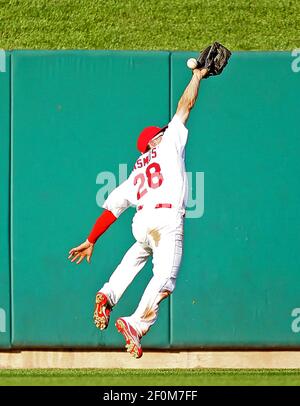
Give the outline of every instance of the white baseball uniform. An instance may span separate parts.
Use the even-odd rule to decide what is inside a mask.
[[[187,178],[185,168],[185,146],[187,141],[188,131],[176,113],[164,133],[162,140],[159,145],[145,153],[138,158],[128,179],[110,193],[102,208],[109,210],[118,218],[129,206],[135,206],[137,210],[132,223],[132,231],[136,241],[127,252],[107,283],[99,290],[107,295],[111,305],[115,305],[134,278],[143,267],[151,254],[153,258],[153,276],[145,290],[136,311],[126,319],[136,330],[140,336],[144,336],[157,319],[159,303],[174,290],[182,254],[183,230],[183,220],[187,198]]]

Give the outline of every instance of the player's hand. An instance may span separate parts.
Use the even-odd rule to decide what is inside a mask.
[[[85,242],[78,246],[70,250],[69,253],[68,259],[72,262],[76,261],[76,264],[80,264],[86,256],[87,263],[88,262],[89,264],[93,253],[94,245],[95,244],[93,244],[87,240]]]
[[[208,69],[204,68],[196,68],[193,70],[193,74],[197,76],[200,80],[204,78],[204,76],[205,78],[208,72]]]

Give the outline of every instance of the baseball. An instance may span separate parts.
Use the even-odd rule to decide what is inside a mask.
[[[197,66],[197,60],[195,58],[191,58],[187,60],[187,65],[189,69],[195,69]]]

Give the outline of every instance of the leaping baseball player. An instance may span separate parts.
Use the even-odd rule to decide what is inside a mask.
[[[137,207],[133,218],[132,231],[136,241],[126,253],[122,260],[109,279],[97,293],[94,314],[94,324],[102,331],[108,327],[111,310],[118,302],[126,289],[144,266],[151,255],[153,259],[153,275],[144,292],[136,310],[131,316],[117,318],[115,325],[117,329],[125,338],[127,351],[137,359],[143,355],[141,340],[158,318],[159,303],[174,291],[182,255],[184,218],[187,199],[187,178],[185,168],[185,147],[188,139],[187,120],[196,101],[201,80],[221,73],[231,55],[230,51],[217,42],[208,47],[195,59],[188,64],[192,70],[192,78],[180,98],[175,115],[166,127],[146,127],[140,134],[137,141],[137,147],[141,154],[138,158],[128,179],[113,190],[103,205],[104,211],[97,220],[90,234],[85,242],[69,251],[69,259],[79,264],[85,259],[90,262],[96,241],[129,206]]]

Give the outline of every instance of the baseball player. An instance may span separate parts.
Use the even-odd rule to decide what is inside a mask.
[[[127,351],[136,358],[142,357],[141,338],[146,334],[157,319],[160,302],[171,294],[174,290],[182,255],[183,235],[183,226],[187,196],[187,178],[185,168],[185,148],[188,137],[188,131],[185,125],[196,101],[201,79],[221,73],[230,56],[230,52],[220,44],[215,43],[203,51],[195,62],[192,77],[179,101],[175,115],[166,127],[146,127],[140,134],[137,141],[137,147],[141,154],[138,158],[128,179],[112,191],[103,205],[104,211],[95,224],[90,234],[85,242],[69,251],[69,259],[78,264],[85,258],[90,261],[96,241],[121,214],[130,206],[137,207],[132,224],[132,231],[136,241],[128,251],[109,279],[97,293],[94,314],[94,320],[96,327],[102,330],[107,328],[112,308],[116,305],[126,289],[145,264],[149,257],[153,256],[153,275],[144,292],[137,308],[133,314],[127,317],[118,318],[115,324],[117,329],[125,338]]]

